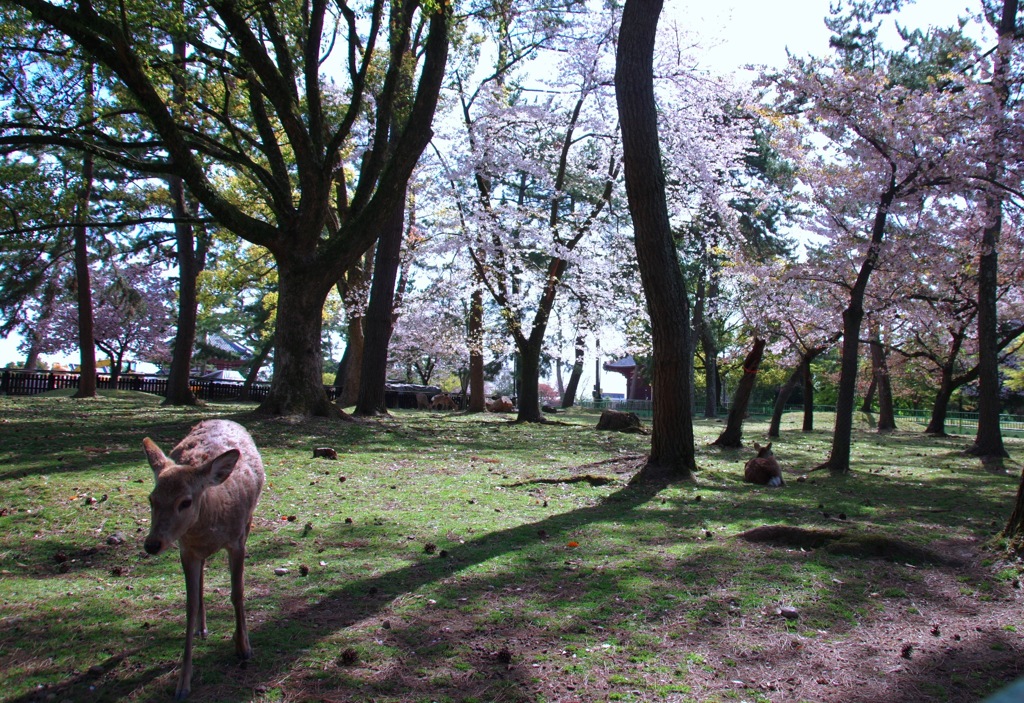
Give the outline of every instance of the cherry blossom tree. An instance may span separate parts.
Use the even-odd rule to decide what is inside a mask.
[[[961,176],[963,165],[974,163],[976,155],[968,132],[977,121],[977,104],[962,94],[934,83],[917,89],[894,83],[882,69],[849,68],[840,61],[811,60],[800,62],[794,61],[779,86],[785,99],[800,105],[803,129],[791,132],[783,147],[798,165],[798,176],[810,193],[818,214],[812,225],[817,233],[830,239],[833,251],[853,253],[853,268],[838,272],[850,281],[843,316],[842,362],[832,452],[824,466],[837,473],[849,472],[853,413],[861,334],[868,284],[883,252],[891,220],[926,194],[951,185]]]
[[[753,260],[748,256],[736,260],[724,272],[725,284],[734,289],[738,309],[748,328],[771,341],[767,347],[773,356],[794,370],[777,395],[768,435],[778,438],[782,415],[789,397],[796,388],[802,386],[804,403],[803,432],[813,431],[814,386],[810,364],[839,340],[842,332],[841,305],[838,295],[841,289],[830,279],[829,259],[812,250],[805,261],[799,263],[780,257],[767,260]]]
[[[477,281],[502,311],[503,322],[518,351],[518,422],[543,422],[538,395],[542,354],[549,322],[566,270],[582,261],[576,251],[583,239],[603,223],[618,172],[617,142],[609,93],[612,38],[611,21],[600,13],[561,29],[557,68],[522,79],[544,97],[533,101],[506,88],[505,82],[494,82],[479,92],[461,94],[465,140],[459,170],[448,173],[453,184],[466,183],[476,191],[473,198],[460,199],[463,232]]]
[[[174,294],[173,282],[150,265],[140,264],[128,264],[123,266],[105,267],[93,271],[91,279],[94,287],[93,333],[96,347],[110,358],[112,383],[116,384],[126,358],[133,355],[143,360],[162,361],[168,358],[167,340],[172,335]],[[50,353],[70,351],[79,347],[78,314],[77,298],[67,297],[57,303],[43,346]]]
[[[389,361],[392,367],[415,373],[420,383],[428,386],[439,374],[464,376],[469,358],[465,332],[465,317],[458,295],[462,291],[445,290],[446,285],[436,284],[407,298],[404,303],[397,322],[389,353]]]
[[[960,201],[922,212],[913,224],[921,231],[915,236],[901,235],[887,256],[871,294],[878,317],[884,317],[890,324],[888,346],[897,354],[916,363],[916,367],[933,378],[934,391],[930,421],[925,431],[934,435],[945,436],[945,421],[952,395],[965,385],[977,380],[979,371],[977,345],[978,283],[977,271],[978,251],[976,211],[965,210]],[[1017,339],[1024,331],[1024,312],[1019,282],[1024,274],[1022,263],[1022,236],[1014,217],[1007,217],[1000,243],[1000,266],[997,297],[999,324],[996,346],[1002,356],[1012,352]]]

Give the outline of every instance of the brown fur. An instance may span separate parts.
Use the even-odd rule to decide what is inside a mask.
[[[455,410],[455,403],[451,396],[447,393],[436,394],[431,400],[430,407],[434,410]]]
[[[153,471],[156,484],[151,494],[151,530],[145,541],[145,552],[155,556],[178,542],[186,584],[187,622],[185,647],[175,698],[182,701],[190,693],[192,669],[192,651],[194,636],[206,637],[207,632],[202,589],[205,560],[221,549],[227,549],[231,576],[231,596],[236,622],[234,641],[237,655],[244,660],[253,656],[245,620],[243,579],[245,547],[253,515],[264,480],[264,470],[260,455],[248,432],[239,424],[224,420],[208,420],[200,423],[166,456],[148,436],[143,441],[143,447]]]
[[[502,396],[485,402],[486,409],[490,412],[511,412],[514,406],[511,400],[508,396]]]
[[[776,487],[785,485],[782,476],[781,467],[771,450],[772,443],[762,446],[755,442],[754,446],[757,456],[746,463],[744,470],[744,480],[756,484]]]

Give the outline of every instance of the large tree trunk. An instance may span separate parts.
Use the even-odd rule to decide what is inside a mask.
[[[183,178],[172,176],[167,179],[175,220],[176,255],[179,275],[178,317],[164,405],[179,406],[192,406],[200,403],[191,388],[190,381],[193,351],[196,333],[198,309],[198,276],[205,266],[205,246],[195,247],[193,225],[186,221],[190,214]],[[185,84],[187,53],[187,43],[178,37],[172,40],[173,52],[179,64],[173,75],[172,102],[183,109],[186,101]],[[178,1],[178,10],[184,12],[183,0]]]
[[[545,421],[540,409],[539,385],[540,361],[543,333],[537,340],[534,334],[525,348],[520,348],[518,411],[516,422],[541,422]]]
[[[335,374],[334,386],[341,388],[336,403],[342,408],[356,405],[358,398],[364,345],[363,320],[366,309],[368,293],[366,285],[367,278],[372,275],[375,245],[354,265],[347,270],[336,286],[347,312],[347,340],[346,347]]]
[[[871,413],[873,408],[874,399],[877,388],[877,375],[873,374],[861,405],[861,412],[866,413]]]
[[[275,333],[273,376],[268,396],[260,405],[257,412],[272,415],[296,415],[334,417],[342,417],[340,409],[329,401],[323,382],[322,333],[322,312],[331,283],[315,284],[316,272],[297,267],[279,265],[277,325]]]
[[[86,224],[90,215],[90,204],[94,183],[94,160],[91,154],[87,153],[83,156],[82,169],[82,179],[78,195],[77,220],[73,230],[79,330],[80,364],[79,386],[74,398],[91,398],[96,396],[97,384],[97,372],[93,313]],[[93,65],[86,66],[86,82],[85,86],[86,114],[91,118],[94,90]]]
[[[584,367],[585,355],[585,338],[581,335],[576,338],[575,347],[575,355],[574,362],[568,383],[562,396],[561,407],[565,409],[573,407],[575,402],[575,398],[578,392],[578,387]]]
[[[709,420],[718,417],[718,391],[717,358],[718,350],[705,314],[707,295],[705,283],[702,278],[697,284],[698,288],[694,306],[693,319],[693,328],[695,337],[699,340],[704,354],[705,372],[704,417]]]
[[[742,446],[742,425],[747,413],[752,392],[755,385],[760,362],[762,358],[766,340],[755,337],[753,346],[743,362],[743,375],[739,382],[729,414],[726,427],[713,444],[718,446],[738,448]]]
[[[394,327],[394,314],[395,286],[401,261],[401,248],[403,239],[405,216],[405,197],[396,208],[382,233],[377,245],[369,303],[363,323],[364,341],[358,397],[354,414],[365,417],[388,413],[385,404],[385,389],[387,373],[388,348]]]
[[[803,399],[804,398],[802,431],[806,433],[813,432],[814,418],[814,400],[815,390],[813,380],[813,374],[809,361],[804,367],[804,376]]]
[[[718,417],[718,381],[717,357],[718,351],[710,334],[703,334],[701,343],[705,359],[705,406],[704,415],[706,419],[713,419]]]
[[[633,221],[638,263],[652,326],[653,356],[653,414],[650,457],[634,480],[692,480],[695,465],[691,404],[692,385],[687,360],[691,347],[689,309],[685,281],[677,259],[665,199],[665,183],[658,138],[657,113],[653,87],[653,54],[658,20],[662,7],[662,0],[627,0],[623,9],[616,60],[615,87],[622,134],[625,181],[630,213]]]
[[[110,361],[110,385],[112,389],[117,389],[123,369],[123,365],[124,351],[122,350],[117,353],[112,353],[108,354]]]
[[[350,314],[348,323],[347,344],[335,376],[335,385],[342,389],[336,402],[339,407],[348,407],[357,405],[361,385],[362,369],[362,361],[365,347],[364,326],[364,316]]]
[[[896,427],[891,381],[887,364],[886,353],[878,334],[873,333],[870,344],[874,379],[877,390],[879,405],[879,416],[877,424],[877,431],[882,433],[894,431]]]
[[[945,423],[951,398],[954,391],[952,380],[952,369],[943,366],[939,385],[933,403],[929,422],[925,430],[926,435],[941,437],[946,437]]]
[[[265,340],[260,349],[254,356],[250,367],[248,371],[239,396],[240,400],[246,401],[250,400],[252,387],[257,380],[259,372],[266,362],[273,348],[274,335]]]
[[[829,459],[818,468],[827,468],[833,473],[841,474],[850,472],[850,457],[852,446],[852,435],[859,353],[860,334],[864,313],[864,301],[869,278],[876,265],[885,231],[888,214],[896,194],[895,170],[892,172],[887,189],[881,193],[873,222],[871,241],[850,294],[849,304],[843,313],[843,339],[841,367],[832,445]]]
[[[988,222],[982,233],[978,279],[978,378],[979,384],[978,429],[974,444],[966,451],[985,460],[1001,460],[1009,456],[1003,444],[1000,423],[1000,383],[998,371],[998,327],[997,310],[998,288],[998,256],[999,240],[1003,223],[1003,194],[991,190],[985,197],[985,206]],[[999,40],[993,62],[992,89],[1002,111],[992,137],[994,152],[1000,155],[1007,154],[1005,144],[1009,131],[1005,113],[1009,98],[1009,82],[1010,65],[1016,33],[1017,0],[1004,0],[998,32]],[[990,183],[999,183],[1005,168],[994,155],[986,170]]]
[[[768,438],[778,438],[780,435],[781,420],[787,403],[793,392],[802,382],[804,373],[804,365],[807,363],[806,358],[802,358],[798,366],[794,369],[789,378],[781,388],[776,399],[768,433]]]
[[[1002,438],[1000,419],[1001,405],[998,366],[998,322],[997,318],[998,272],[998,234],[1002,227],[1001,203],[996,195],[986,197],[989,209],[995,221],[985,229],[983,234],[978,276],[978,313],[977,317],[978,333],[978,428],[974,444],[967,449],[968,453],[988,460],[1008,457]]]
[[[184,183],[181,178],[173,177],[167,180],[174,206],[176,246],[179,278],[178,316],[164,405],[183,406],[198,405],[199,401],[192,390],[190,382],[192,357],[196,334],[198,307],[197,287],[199,274],[205,266],[204,246],[196,249],[192,224],[182,221],[190,215],[185,195]]]
[[[1001,534],[1002,537],[1008,540],[1009,547],[1013,552],[1020,553],[1024,552],[1024,471],[1023,469],[1017,493],[1013,510],[1009,519]]]
[[[828,346],[811,347],[801,354],[800,362],[787,382],[780,391],[774,408],[768,436],[772,438],[779,437],[781,421],[785,406],[796,387],[802,383],[804,391],[804,401],[803,432],[813,432],[813,398],[814,392],[811,365],[814,359],[826,350]]]
[[[859,353],[859,335],[863,314],[863,294],[855,301],[851,300],[851,304],[843,313],[843,338],[839,385],[833,438],[829,460],[823,466],[835,473],[848,473],[850,469],[850,456],[852,448],[852,431]]]
[[[486,411],[486,402],[484,386],[483,327],[483,292],[479,285],[475,285],[471,296],[467,335],[469,350],[469,401],[468,412],[477,413]],[[479,275],[474,271],[474,277]]]

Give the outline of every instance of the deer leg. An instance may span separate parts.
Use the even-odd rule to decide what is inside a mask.
[[[234,610],[236,624],[234,638],[237,656],[244,661],[251,658],[253,653],[248,634],[245,615],[244,594],[244,564],[245,550],[243,541],[242,545],[228,548],[228,555],[231,578],[231,599]]]
[[[199,622],[202,605],[202,595],[201,588],[202,582],[203,560],[188,556],[182,553],[181,558],[185,577],[186,593],[186,623],[185,644],[180,674],[175,694],[176,700],[180,701],[186,699],[190,692],[192,669],[192,654],[194,638]]]
[[[204,640],[208,634],[204,594],[205,590],[205,559],[200,561],[199,572],[198,599],[198,618],[196,623],[195,634]]]

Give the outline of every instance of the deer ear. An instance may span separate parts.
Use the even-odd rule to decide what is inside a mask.
[[[755,441],[753,445],[755,450],[755,452],[759,452],[761,450],[761,446]]]
[[[207,475],[212,485],[220,485],[230,476],[236,465],[240,457],[240,451],[237,449],[232,449],[227,451],[210,461],[207,465],[202,468],[202,472]]]
[[[763,448],[766,450],[771,450],[772,444],[774,443],[770,442]]]
[[[143,438],[143,449],[154,473],[154,477],[158,477],[161,472],[171,463],[161,450],[149,437]]]

